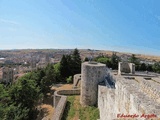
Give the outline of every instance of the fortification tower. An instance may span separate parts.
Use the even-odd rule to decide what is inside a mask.
[[[83,105],[89,105],[91,106],[97,104],[97,99],[98,95],[97,97],[98,91],[98,83],[103,81],[104,79],[104,77],[106,73],[106,65],[104,64],[93,62],[84,62],[83,64],[82,62],[81,77],[81,92],[80,103]]]

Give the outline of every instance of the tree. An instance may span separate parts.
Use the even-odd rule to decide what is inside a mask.
[[[147,71],[153,71],[153,65],[148,64],[147,67]]]
[[[88,57],[85,57],[84,62],[87,61],[89,61]]]
[[[160,62],[156,62],[153,66],[153,71],[159,73],[160,73]]]
[[[81,73],[81,59],[80,54],[77,48],[75,49],[74,50],[74,51],[72,55],[72,66],[73,68],[72,67],[73,72],[73,76],[75,74]]]
[[[72,55],[63,55],[61,60],[60,63],[60,75],[62,79],[63,77],[63,81],[67,82],[66,81],[66,79],[70,76],[72,76],[81,72],[81,60],[80,55],[78,49],[75,49]]]
[[[139,64],[139,62],[137,58],[136,59],[135,54],[132,54],[131,59],[130,57],[129,62],[136,64]]]
[[[68,66],[69,68],[67,59],[65,55],[63,55],[61,60],[60,63],[60,73],[63,79],[67,78],[69,73],[68,74],[69,71]]]
[[[145,71],[147,70],[147,67],[145,63],[142,63],[140,66],[140,70]]]
[[[54,65],[54,70],[56,82],[61,82],[62,80],[61,72],[60,71],[60,67],[61,67],[60,63],[58,63]]]
[[[32,110],[34,109],[37,102],[42,96],[42,94],[40,94],[40,88],[36,86],[36,82],[33,80],[25,79],[27,78],[23,77],[19,79],[11,88],[9,92],[11,99],[16,106],[19,106],[17,105],[21,104],[21,107],[24,108],[29,108],[27,109]]]
[[[54,68],[52,64],[48,64],[45,70],[45,74],[48,80],[48,84],[51,84],[56,82],[55,78],[54,69]]]
[[[138,70],[140,70],[140,66],[141,68],[139,60],[135,57],[135,54],[132,54],[131,59],[130,57],[129,62],[130,62],[135,64],[135,68],[136,72]]]
[[[118,62],[120,61],[118,56],[115,54],[117,53],[113,53],[111,57],[112,70],[113,69],[118,69]]]
[[[111,62],[111,60],[110,59],[106,57],[101,57],[103,58],[98,58],[97,61],[98,62],[105,64],[107,64],[105,65],[109,68],[112,67]]]
[[[3,117],[4,120],[26,120],[31,119],[29,116],[29,109],[27,108],[23,108],[20,103],[18,106],[15,106],[12,104],[10,105],[6,108],[5,115]]]

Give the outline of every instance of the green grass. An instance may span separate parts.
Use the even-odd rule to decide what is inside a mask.
[[[82,107],[80,103],[79,104],[80,99],[79,98],[81,97],[77,96],[68,96],[67,100],[67,104],[65,109],[64,112],[62,120],[71,120],[75,119],[86,120],[97,120],[99,117],[99,112],[98,108],[97,108],[93,106]]]

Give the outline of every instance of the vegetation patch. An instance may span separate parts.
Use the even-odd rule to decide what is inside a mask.
[[[99,112],[98,108],[97,108],[93,106],[89,106],[85,107],[81,106],[80,101],[79,103],[80,99],[80,96],[68,96],[67,100],[67,104],[64,112],[62,120],[79,120],[77,119],[84,120],[97,120],[99,117]]]

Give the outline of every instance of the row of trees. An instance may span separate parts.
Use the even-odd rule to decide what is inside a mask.
[[[114,69],[118,69],[118,63],[120,60],[118,56],[117,57],[116,53],[113,53],[111,57],[108,57],[101,55],[93,59],[94,61],[99,62],[105,64],[106,64],[107,67]],[[86,61],[86,60],[85,59],[85,61]]]
[[[129,58],[130,62],[131,62],[135,64],[137,72],[138,71],[148,71],[160,73],[160,62],[155,62],[154,64],[150,64],[140,63],[140,61],[136,58],[134,54],[133,53],[130,59]]]
[[[135,64],[135,67],[136,71],[147,71],[160,73],[160,62],[156,62],[156,63],[152,65],[150,64],[140,63],[140,60],[138,58],[137,59],[133,53],[131,57],[128,61]],[[118,69],[118,62],[119,62],[121,61],[119,57],[114,53],[113,53],[111,57],[107,57],[102,55],[95,58],[94,59],[95,61],[106,64],[106,66],[108,66],[110,68],[114,69]],[[85,59],[85,61],[88,61],[88,59]]]
[[[58,63],[55,65],[54,66],[56,74],[56,80],[60,82],[66,82],[66,80],[68,80],[67,82],[72,82],[72,79],[73,75],[77,74],[81,72],[81,61],[80,54],[78,50],[79,49],[75,49],[73,53],[69,55],[63,55],[61,60],[60,63]],[[69,78],[71,79],[68,79]]]

